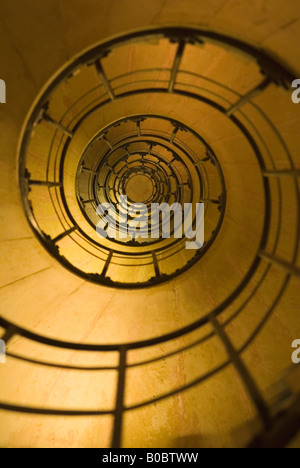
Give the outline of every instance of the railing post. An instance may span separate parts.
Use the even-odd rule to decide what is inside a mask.
[[[113,432],[111,448],[120,448],[122,440],[122,428],[124,409],[125,384],[126,374],[126,366],[127,350],[124,346],[120,348],[119,355],[118,378],[116,401]]]

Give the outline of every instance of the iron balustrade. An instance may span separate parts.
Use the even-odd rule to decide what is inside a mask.
[[[117,287],[145,287],[145,284],[137,285],[112,282],[105,277],[115,253],[109,248],[104,256],[105,264],[102,276],[82,272],[60,256],[56,243],[65,235],[76,241],[75,235],[85,237],[85,232],[74,223],[64,195],[63,162],[70,143],[86,117],[98,109],[124,98],[155,94],[166,94],[178,96],[204,103],[228,118],[250,145],[260,169],[264,196],[264,220],[256,253],[247,272],[228,297],[207,314],[187,326],[162,335],[130,343],[108,344],[99,343],[83,344],[59,340],[36,333],[1,317],[0,325],[6,331],[2,337],[7,343],[16,335],[49,346],[88,352],[117,352],[119,357],[118,366],[73,366],[62,363],[32,359],[10,352],[8,347],[7,356],[37,365],[69,369],[74,372],[82,370],[93,372],[111,369],[118,371],[118,382],[114,409],[72,410],[19,405],[1,402],[0,406],[2,410],[24,413],[62,416],[104,415],[111,414],[114,418],[114,426],[111,443],[112,447],[120,447],[122,443],[123,418],[125,413],[159,402],[199,385],[216,375],[231,364],[236,368],[265,428],[265,435],[272,434],[276,428],[278,418],[264,397],[251,372],[246,367],[242,356],[260,334],[282,299],[292,278],[299,276],[300,204],[299,177],[299,162],[291,153],[281,134],[265,111],[253,99],[263,95],[270,87],[275,85],[288,91],[295,77],[279,63],[262,51],[240,41],[218,34],[193,28],[175,28],[167,27],[135,32],[107,42],[91,50],[76,60],[55,78],[47,90],[39,99],[27,123],[20,152],[20,188],[27,217],[38,239],[63,265],[87,280]],[[126,405],[123,397],[128,369],[154,363],[202,345],[215,337],[219,338],[226,350],[228,358],[220,364],[182,386],[135,404]],[[258,85],[243,96],[227,86],[187,70],[181,69],[182,60],[186,51],[186,45],[197,47],[211,41],[242,52],[257,64],[262,76]],[[171,69],[147,69],[148,74],[168,72],[169,80],[138,79],[125,84],[116,84],[123,79],[145,73],[145,70],[137,70],[115,77],[107,77],[103,60],[114,48],[156,37],[159,46],[160,41],[169,40],[178,45]],[[96,68],[99,78],[100,97],[92,97],[95,89],[90,90],[92,100],[86,102],[89,90],[83,99],[84,107],[77,113],[69,114],[70,108],[58,119],[51,116],[51,95],[65,78],[71,79],[75,71],[82,68],[85,64]],[[263,288],[274,269],[278,271],[279,278],[273,298],[269,299],[259,321],[249,333],[242,345],[234,346],[226,330],[228,326],[239,318]],[[56,144],[57,156],[49,158],[45,179],[39,180],[31,177],[26,158],[31,133],[44,119],[53,129],[52,149]],[[57,214],[61,219],[62,232],[53,238],[42,231],[34,214],[34,205],[29,192],[36,184],[49,192]],[[294,208],[296,215],[294,231],[289,238],[292,248],[290,258],[282,258],[278,248],[284,224],[284,206],[283,199],[286,189],[283,182],[287,177],[294,192]],[[190,342],[172,351],[147,360],[143,359],[134,364],[127,363],[128,353],[133,350],[144,349],[190,336]],[[96,181],[89,185],[91,199],[79,200],[80,209],[84,211],[87,204],[99,202],[96,186],[97,167],[90,167],[89,173]],[[202,168],[216,160],[213,148],[207,148],[207,152],[194,162],[204,181],[209,179]],[[156,251],[151,250],[152,264],[159,281],[172,279],[176,273],[161,278]],[[270,147],[270,140],[280,148],[284,164],[279,167]],[[212,330],[199,339],[194,339],[190,335],[208,324],[212,324]],[[169,144],[180,143],[179,126],[169,133]],[[255,124],[253,115],[261,118],[269,134],[264,136]],[[135,138],[143,138],[143,121],[138,122]],[[107,156],[115,146],[106,139]],[[200,259],[190,260],[180,273]],[[194,81],[191,85],[184,81],[184,77],[192,77]],[[128,163],[127,144],[123,160]],[[208,88],[196,84],[198,80],[207,84]],[[211,84],[218,88],[218,92],[208,89]],[[129,85],[131,90],[121,91]],[[80,97],[72,108],[81,102]],[[291,100],[288,92],[285,100]],[[163,135],[155,135],[159,140]]]

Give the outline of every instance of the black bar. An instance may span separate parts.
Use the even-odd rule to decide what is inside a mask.
[[[168,91],[169,93],[173,92],[180,64],[183,54],[185,46],[185,42],[184,41],[180,41],[178,45],[177,51],[175,57],[173,64],[169,86]]]
[[[109,142],[105,136],[104,134],[102,137],[101,137],[103,141],[107,144],[110,149],[113,149],[113,147],[111,143]]]
[[[199,202],[201,203],[205,203],[218,204],[218,205],[220,204],[220,200],[218,199],[200,199]]]
[[[104,70],[100,61],[101,60],[97,60],[95,63],[96,68],[101,78],[105,88],[111,100],[115,100],[115,96],[112,88],[107,78]]]
[[[28,181],[29,185],[43,186],[50,187],[61,187],[62,185],[62,183],[58,182],[42,181],[38,180],[30,180]]]
[[[194,163],[194,166],[199,166],[197,165],[203,164],[211,160],[211,158],[209,157],[205,157],[207,158],[204,158]]]
[[[157,259],[156,254],[155,252],[152,252],[153,262],[155,271],[155,275],[158,277],[160,277],[161,276],[159,266]]]
[[[52,240],[55,244],[73,232],[77,229],[77,226],[75,226],[70,229],[66,231],[65,231],[58,236]]]
[[[125,347],[122,347],[120,350],[119,360],[117,392],[116,399],[116,404],[114,424],[113,430],[112,441],[112,445],[111,443],[112,448],[120,448],[121,446],[122,432],[122,428],[124,409],[125,382],[126,376],[126,353],[127,351]]]
[[[12,326],[11,326],[6,330],[1,338],[1,340],[5,342],[6,345],[10,340],[17,332],[17,331],[16,327]]]
[[[249,372],[246,366],[235,349],[224,329],[220,324],[214,314],[210,314],[210,320],[217,335],[218,335],[225,347],[229,357],[232,363],[235,367],[241,378],[252,400],[255,405],[260,416],[266,428],[269,428],[271,425],[271,417],[267,406],[253,378]]]
[[[170,143],[173,143],[175,137],[179,129],[179,127],[175,127],[173,131],[170,139]]]
[[[168,167],[170,167],[176,160],[176,158],[174,158],[168,163]]]
[[[281,267],[284,270],[289,274],[294,275],[292,276],[300,277],[300,268],[285,261],[281,259],[279,259],[273,256],[261,251],[259,254],[260,257],[273,265]]]
[[[111,170],[112,174],[116,175],[118,174],[114,171],[114,167],[113,167],[106,163],[106,167],[107,167]]]
[[[82,203],[85,204],[95,202],[98,200],[94,199],[90,199],[88,200],[83,200]]]
[[[233,113],[247,102],[252,99],[258,95],[264,90],[268,87],[271,82],[270,78],[266,78],[257,86],[249,92],[244,96],[226,112],[226,115],[230,117]]]
[[[73,136],[73,132],[68,129],[48,115],[49,114],[44,114],[43,116],[44,120],[45,120],[53,126],[67,135],[72,138]]]
[[[108,256],[108,257],[106,261],[105,265],[101,274],[101,276],[105,277],[111,261],[113,255],[113,251],[111,249]]]
[[[82,166],[81,169],[82,172],[89,172],[93,174],[95,174],[97,173],[93,170],[89,168]]]

